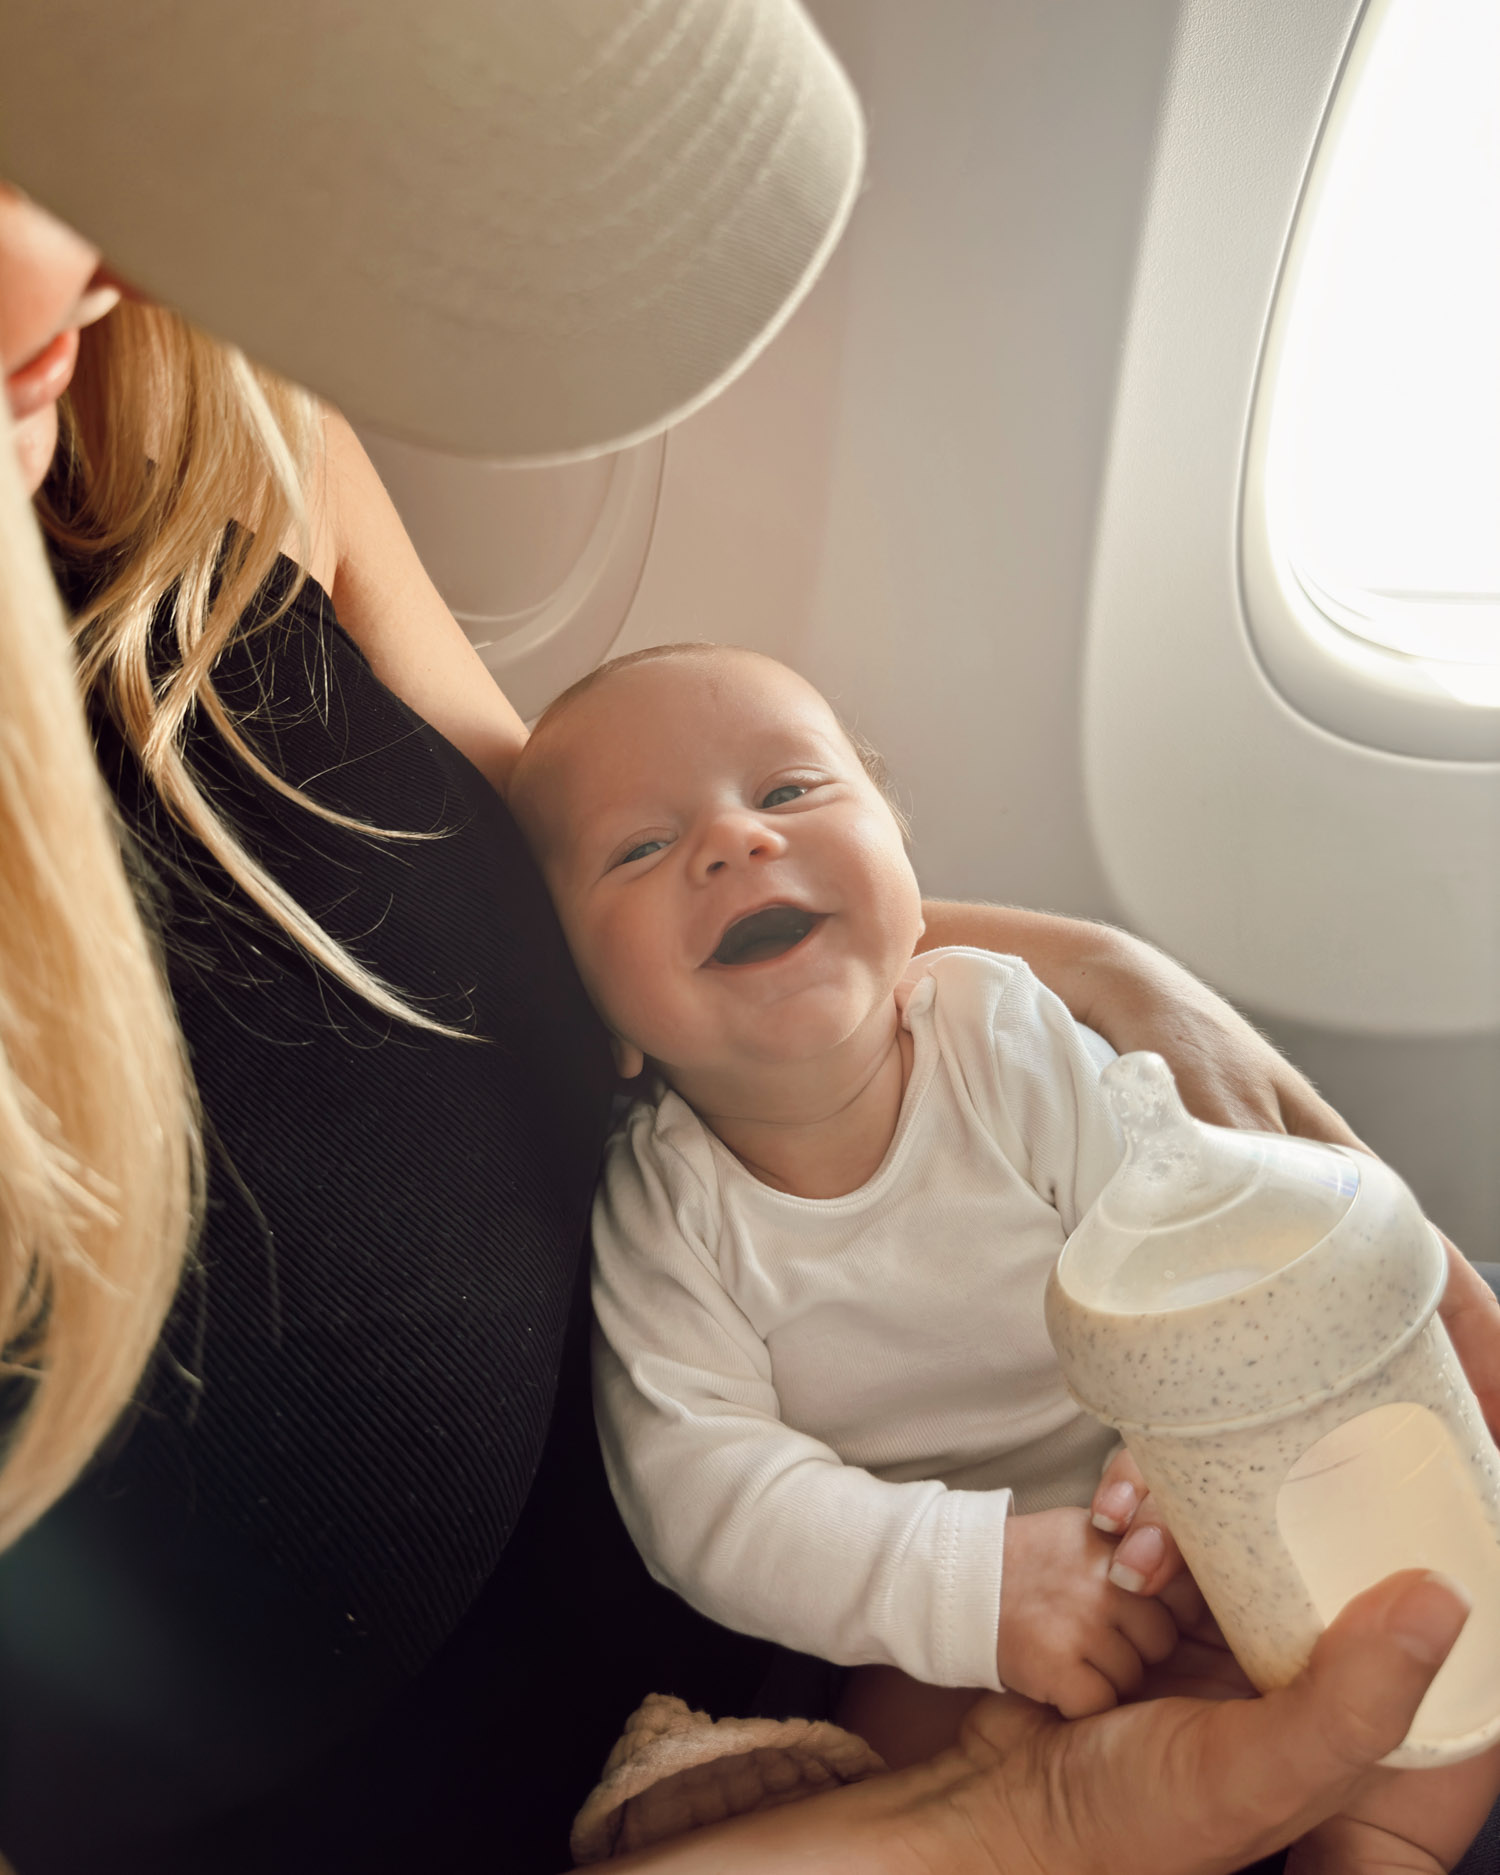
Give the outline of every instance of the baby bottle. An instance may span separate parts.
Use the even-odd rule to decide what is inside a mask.
[[[1262,1691],[1288,1681],[1302,1668],[1319,1634],[1349,1599],[1396,1570],[1439,1569],[1464,1584],[1475,1604],[1458,1642],[1388,1764],[1427,1767],[1468,1757],[1500,1737],[1500,1460],[1435,1309],[1445,1283],[1445,1251],[1406,1187],[1386,1166],[1359,1153],[1276,1135],[1229,1131],[1192,1120],[1161,1057],[1139,1052],[1113,1062],[1103,1077],[1126,1139],[1125,1159],[1066,1245],[1046,1294],[1047,1323],[1067,1384],[1083,1407],[1121,1432],[1241,1666]]]

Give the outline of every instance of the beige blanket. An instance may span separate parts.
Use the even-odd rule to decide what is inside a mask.
[[[770,1808],[882,1772],[886,1767],[878,1755],[861,1739],[826,1721],[735,1719],[713,1721],[675,1697],[651,1695],[631,1717],[605,1765],[604,1775],[575,1819],[570,1846],[580,1866],[639,1850],[668,1838],[745,1812]]]

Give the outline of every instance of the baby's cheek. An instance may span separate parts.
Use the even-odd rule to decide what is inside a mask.
[[[613,1032],[636,1039],[633,1032],[639,1025],[635,1005],[636,999],[625,993],[618,970],[609,967],[610,959],[597,953],[582,957],[575,949],[575,959],[579,964],[585,987],[599,1015]]]
[[[923,931],[920,887],[903,849],[898,853],[883,852],[873,873],[875,915],[894,948],[909,957]]]
[[[583,974],[586,987],[607,1026],[652,1057],[671,1057],[681,1018],[666,974],[661,967],[657,946],[627,924],[594,933]]]
[[[586,924],[570,919],[560,906],[564,935],[585,989],[598,1014],[612,1031],[621,1032],[622,973],[619,967],[619,949],[608,930],[597,923]]]

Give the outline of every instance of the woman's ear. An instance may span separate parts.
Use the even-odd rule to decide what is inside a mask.
[[[628,1081],[636,1079],[643,1071],[645,1063],[644,1054],[638,1046],[616,1035],[611,1035],[611,1045],[615,1066],[620,1078]]]

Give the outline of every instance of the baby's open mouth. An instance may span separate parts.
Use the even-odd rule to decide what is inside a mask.
[[[789,905],[775,905],[764,908],[734,922],[725,932],[711,960],[724,965],[744,965],[765,961],[787,952],[802,941],[820,921],[820,914]]]

